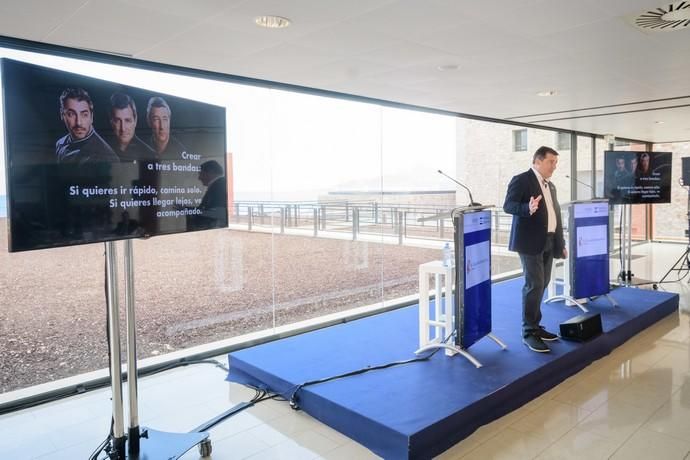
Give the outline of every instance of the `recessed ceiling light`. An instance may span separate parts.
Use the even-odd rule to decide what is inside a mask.
[[[655,124],[663,124],[666,122],[662,121],[655,121]]]
[[[543,97],[548,97],[553,96],[557,94],[555,90],[550,90],[548,91],[542,91],[537,93],[538,96]]]
[[[276,29],[284,28],[288,27],[292,23],[289,19],[284,17],[272,15],[264,15],[262,16],[258,16],[255,18],[255,22],[258,26],[267,28]]]
[[[443,64],[445,65],[441,65],[437,66],[437,70],[442,72],[447,71],[455,71],[460,69],[460,66],[456,64]]]

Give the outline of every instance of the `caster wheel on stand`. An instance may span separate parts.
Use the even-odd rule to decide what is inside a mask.
[[[199,443],[198,447],[199,449],[199,453],[201,457],[208,457],[211,455],[212,451],[212,445],[211,440],[207,438],[208,439],[206,439]]]

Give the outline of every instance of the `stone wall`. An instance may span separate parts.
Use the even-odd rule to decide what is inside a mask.
[[[475,199],[483,204],[492,204],[502,206],[509,181],[513,176],[526,170],[531,166],[534,151],[542,145],[556,148],[556,132],[527,128],[527,151],[513,151],[513,130],[523,129],[517,126],[463,119],[457,120],[457,176],[460,181],[464,181],[472,191]],[[563,176],[570,174],[570,150],[560,150],[559,155],[559,166],[554,175],[553,179],[558,191],[559,201],[570,201],[570,180]],[[465,190],[458,190],[458,203],[465,201]]]

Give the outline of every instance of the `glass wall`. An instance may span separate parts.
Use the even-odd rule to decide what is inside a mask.
[[[269,127],[271,142],[269,168],[271,172],[271,193],[262,202],[272,207],[270,234],[264,235],[272,240],[273,299],[277,326],[313,318],[359,306],[380,303],[383,269],[383,251],[380,233],[367,227],[366,216],[381,195],[381,106],[272,90]],[[359,218],[359,229],[368,235],[353,235]]]
[[[595,184],[593,184],[593,145],[594,141],[592,136],[576,135],[577,151],[577,161],[576,176],[577,180],[576,189],[576,193],[573,199],[581,200],[590,199],[595,197]]]
[[[596,196],[603,197],[604,195],[604,152],[610,148],[606,143],[604,139],[598,137],[594,139],[595,149],[595,184]]]
[[[125,68],[0,49],[2,55],[130,85],[227,107],[228,184],[231,203],[229,228],[134,241],[139,359],[145,358],[314,319],[353,308],[408,301],[417,295],[418,265],[441,257],[442,244],[452,241],[453,233],[449,210],[470,201],[466,191],[439,173],[438,169],[466,184],[476,201],[494,206],[493,275],[513,273],[521,267],[518,258],[506,248],[511,219],[501,211],[509,178],[530,168],[533,153],[540,145],[560,146],[559,166],[553,178],[561,202],[570,201],[571,147],[570,134],[388,107],[375,104]],[[0,393],[107,367],[103,247],[99,244],[8,254],[5,211],[0,208]],[[585,138],[578,141],[577,177],[586,180],[591,163]],[[6,194],[3,170],[0,195]]]
[[[316,318],[357,307],[376,305],[417,294],[417,270],[420,263],[440,258],[443,242],[453,237],[449,221],[424,219],[445,213],[455,205],[455,185],[437,174],[437,169],[455,173],[455,117],[383,107],[379,105],[119,67],[7,50],[0,54],[22,60],[183,97],[227,107],[228,180],[232,202],[229,229],[173,235],[134,241],[139,358],[145,358]],[[0,245],[0,351],[0,393],[107,367],[103,246],[96,244],[11,254],[7,252],[4,169],[2,163]]]

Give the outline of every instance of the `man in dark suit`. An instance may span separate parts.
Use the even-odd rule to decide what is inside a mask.
[[[559,337],[540,326],[542,297],[550,279],[553,259],[567,257],[561,219],[561,214],[554,185],[549,180],[556,168],[559,153],[548,147],[542,146],[534,153],[532,168],[512,178],[509,184],[503,208],[506,213],[513,215],[509,245],[509,249],[519,254],[525,278],[522,295],[523,318],[522,323],[523,341],[531,350],[542,353],[551,351],[543,341],[556,341]]]
[[[189,223],[189,226],[195,229],[199,229],[214,228],[222,226],[227,226],[227,208],[228,196],[227,183],[222,166],[216,160],[210,160],[201,164],[198,178],[207,189],[197,209],[202,213],[194,216]]]

